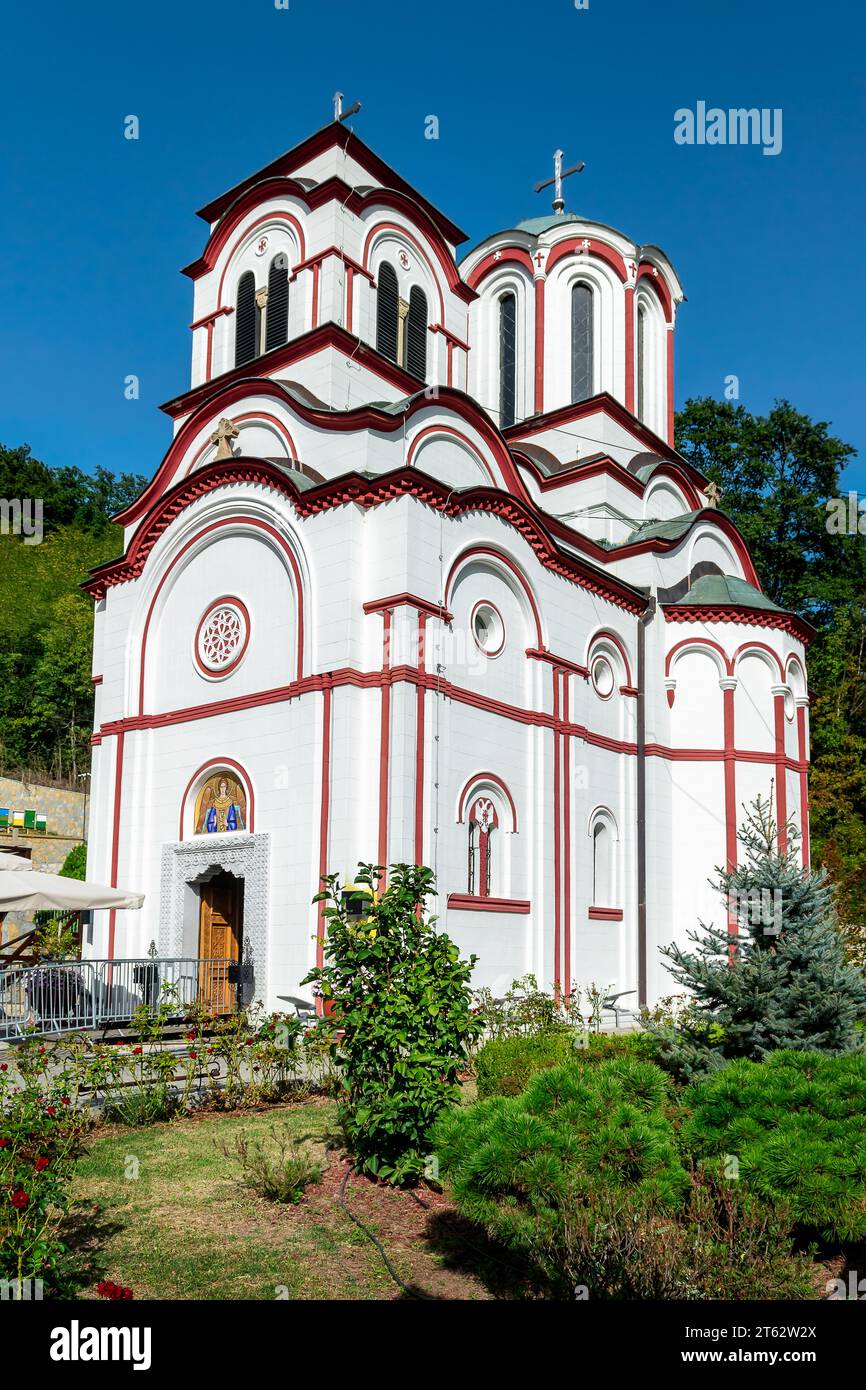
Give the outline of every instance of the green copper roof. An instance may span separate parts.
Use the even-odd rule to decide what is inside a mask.
[[[781,613],[786,611],[745,580],[734,576],[713,574],[708,574],[697,579],[687,594],[677,601],[677,606],[700,605],[714,606],[728,605],[773,611]]]
[[[651,538],[674,540],[679,538],[686,533],[699,513],[694,511],[679,516],[663,520],[655,520],[644,522],[634,530],[622,544],[630,544]]]
[[[556,214],[552,213],[523,220],[517,224],[516,230],[524,231],[532,235],[537,236],[553,228],[569,223],[581,223],[587,220],[577,213],[564,213]]]

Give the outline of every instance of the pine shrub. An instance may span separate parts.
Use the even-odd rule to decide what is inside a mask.
[[[788,849],[780,852],[769,803],[757,798],[738,837],[745,850],[742,861],[733,872],[718,870],[718,890],[727,909],[723,926],[701,924],[699,931],[688,933],[695,949],[685,950],[675,944],[663,949],[674,979],[688,991],[692,1001],[674,1024],[646,1019],[646,1027],[659,1038],[659,1061],[679,1078],[690,1082],[738,1057],[760,1061],[780,1048],[831,1054],[863,1051],[862,1022],[866,1009],[866,974],[848,961],[825,872],[813,873],[801,865],[794,831],[789,829]],[[727,925],[728,911],[737,915],[739,933],[732,938]]]
[[[866,1240],[866,1058],[861,1055],[827,1056],[793,1050],[776,1052],[761,1064],[741,1058],[686,1089],[682,1101],[690,1113],[682,1128],[682,1142],[695,1158],[731,1169],[731,1159],[736,1159],[739,1180],[762,1201],[788,1209],[801,1237],[847,1242]]]
[[[668,1096],[667,1079],[657,1066],[625,1057],[586,1067],[573,1063],[536,1073],[520,1096],[488,1098],[465,1110],[454,1108],[442,1115],[431,1135],[441,1172],[449,1179],[460,1214],[484,1227],[491,1236],[527,1254],[562,1235],[562,1211],[567,1202],[590,1203],[598,1192],[625,1190],[667,1212],[675,1209],[686,1191],[689,1179],[678,1154],[672,1126],[665,1112]]]

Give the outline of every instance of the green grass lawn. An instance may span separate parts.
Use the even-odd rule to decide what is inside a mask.
[[[74,1197],[83,1203],[79,1243],[92,1260],[93,1277],[82,1290],[82,1297],[95,1296],[95,1284],[101,1277],[132,1287],[136,1298],[225,1300],[324,1299],[390,1299],[401,1296],[377,1250],[337,1204],[337,1190],[344,1170],[333,1102],[312,1101],[246,1114],[208,1114],[144,1128],[113,1128],[95,1132],[77,1169]],[[402,1278],[437,1298],[485,1298],[490,1294],[472,1274],[459,1270],[425,1238],[430,1213],[407,1193],[383,1189],[353,1175],[348,1196],[351,1209],[377,1234]],[[270,1143],[275,1126],[313,1153],[326,1167],[322,1182],[308,1189],[300,1205],[277,1205],[260,1198],[242,1184],[239,1161],[222,1153],[223,1145],[233,1152],[238,1133]]]

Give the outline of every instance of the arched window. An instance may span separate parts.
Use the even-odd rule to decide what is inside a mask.
[[[257,355],[258,343],[258,326],[259,312],[256,302],[255,278],[252,272],[245,272],[241,277],[238,284],[235,323],[236,342],[235,347],[235,365],[239,366],[254,359]]]
[[[427,360],[427,334],[428,330],[427,297],[420,287],[414,286],[410,293],[408,314],[406,324],[404,359],[403,364],[410,373],[421,380],[426,380]]]
[[[571,371],[572,403],[578,403],[592,396],[594,387],[593,340],[594,331],[593,292],[589,285],[577,282],[572,289],[572,310]]]
[[[399,294],[397,276],[392,266],[386,262],[379,267],[377,290],[377,306],[376,345],[378,353],[395,363],[398,359],[398,328]]]
[[[490,897],[494,846],[494,833],[498,826],[498,817],[493,803],[488,797],[481,795],[474,802],[470,811],[468,833],[468,893],[473,896]]]
[[[637,415],[640,420],[644,421],[646,406],[646,389],[647,367],[646,353],[647,349],[646,332],[647,311],[643,305],[639,305],[637,319]]]
[[[515,423],[516,413],[516,328],[517,306],[515,293],[509,291],[501,296],[499,303],[499,319],[500,359],[499,363],[500,427],[504,429]]]
[[[287,255],[281,253],[274,258],[269,270],[265,336],[265,352],[283,345],[287,342],[288,330],[289,267]]]
[[[615,907],[614,852],[614,826],[605,814],[597,816],[592,830],[593,874],[593,905],[601,907]]]

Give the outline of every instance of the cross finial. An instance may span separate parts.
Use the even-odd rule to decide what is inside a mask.
[[[554,174],[552,178],[537,183],[534,187],[534,192],[539,192],[548,187],[553,186],[554,190],[553,210],[557,214],[563,213],[565,209],[565,203],[563,195],[563,180],[573,174],[582,172],[585,167],[584,163],[580,162],[563,171],[564,152],[559,148],[554,153]]]
[[[210,435],[210,441],[218,446],[216,456],[217,460],[224,459],[229,459],[234,457],[231,445],[231,440],[239,437],[240,430],[228,418],[224,417],[219,420],[217,429]]]
[[[361,102],[355,102],[351,107],[344,111],[343,106],[344,94],[338,90],[334,95],[333,101],[334,105],[334,122],[342,122],[362,109]]]
[[[722,490],[716,482],[711,480],[708,484],[705,491],[709,508],[718,508],[722,494]]]

